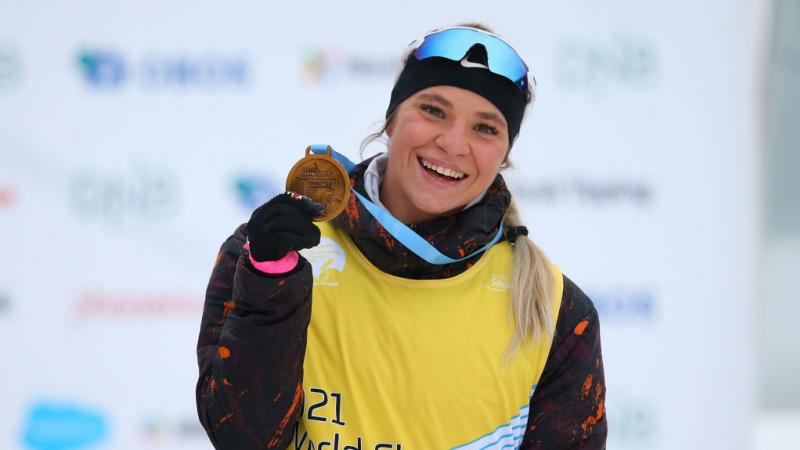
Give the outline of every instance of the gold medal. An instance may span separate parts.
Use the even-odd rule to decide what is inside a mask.
[[[331,147],[328,145],[326,154],[312,154],[310,145],[305,152],[305,157],[296,163],[289,172],[286,183],[286,189],[303,195],[325,206],[325,212],[313,220],[317,221],[327,221],[337,216],[346,206],[350,192],[350,186],[349,175],[342,165],[331,156]]]

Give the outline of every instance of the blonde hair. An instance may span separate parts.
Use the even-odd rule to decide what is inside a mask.
[[[528,342],[549,337],[553,332],[553,278],[550,262],[543,251],[527,236],[519,235],[513,244],[513,273],[510,287],[511,299],[509,306],[509,316],[514,326],[514,331],[504,358],[507,362],[515,351]],[[512,200],[502,220],[502,224],[505,230],[523,225],[516,202]],[[366,148],[373,142],[383,137],[394,115],[394,111],[383,123],[381,130],[367,136],[361,143],[360,150],[362,157]],[[480,23],[463,23],[457,25],[477,28],[494,34],[492,29]],[[500,168],[510,167],[508,151]],[[402,56],[404,65],[410,53],[406,51]],[[528,105],[533,102],[532,92],[528,99]],[[389,140],[387,136],[383,142],[388,148]]]
[[[524,235],[519,235],[513,244],[514,266],[511,285],[510,315],[514,323],[514,333],[506,354],[506,358],[510,357],[512,353],[527,341],[546,338],[552,334],[554,326],[552,319],[552,290],[553,282],[550,262],[543,251],[529,238]],[[503,225],[505,229],[523,225],[515,200],[512,200],[503,218]]]

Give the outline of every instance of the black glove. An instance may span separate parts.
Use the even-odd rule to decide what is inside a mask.
[[[287,192],[276,196],[256,209],[253,213],[247,225],[247,230],[251,254],[256,261],[273,261],[282,258],[291,250],[297,250],[314,247],[320,243],[320,229],[311,221],[315,217],[321,215],[324,211],[324,205],[315,202],[309,198],[292,192]]]

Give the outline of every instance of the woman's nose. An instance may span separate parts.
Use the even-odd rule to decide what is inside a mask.
[[[469,151],[466,133],[463,126],[457,123],[453,123],[441,131],[434,142],[449,155],[456,156],[467,154]]]

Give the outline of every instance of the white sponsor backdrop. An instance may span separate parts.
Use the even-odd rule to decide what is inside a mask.
[[[344,1],[315,4],[255,2],[58,2],[1,0],[0,7],[0,336],[3,353],[0,417],[0,449],[197,449],[210,447],[196,419],[193,390],[197,374],[194,350],[205,286],[219,244],[259,203],[278,191],[289,168],[309,143],[327,143],[356,159],[358,145],[383,116],[401,51],[414,38],[433,27],[477,19],[495,27],[524,54],[539,81],[538,96],[512,154],[516,167],[507,174],[535,239],[593,299],[600,311],[608,392],[609,447],[616,449],[749,449],[754,400],[752,320],[759,279],[760,137],[759,91],[764,9],[758,0],[555,2],[403,2],[390,5]]]

